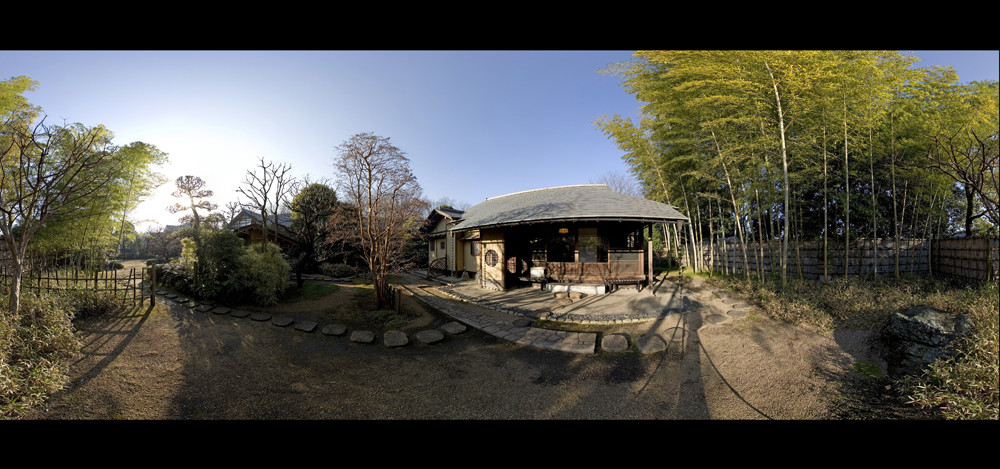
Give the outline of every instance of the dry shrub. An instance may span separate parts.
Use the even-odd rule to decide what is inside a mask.
[[[72,315],[64,300],[48,295],[40,297],[26,293],[22,299],[21,310],[17,316],[4,310],[0,312],[0,416],[13,416],[42,402],[52,393],[62,388],[68,380],[69,360],[80,350],[80,345],[74,334],[71,321]]]

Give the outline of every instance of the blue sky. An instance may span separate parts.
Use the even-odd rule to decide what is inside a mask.
[[[88,125],[103,124],[115,133],[118,145],[143,140],[169,153],[170,163],[159,170],[170,180],[132,215],[134,221],[152,220],[161,225],[176,223],[178,217],[167,212],[176,177],[188,174],[199,175],[216,194],[212,200],[221,206],[237,198],[236,188],[259,158],[291,164],[295,176],[334,180],[335,147],[360,131],[387,137],[405,152],[428,200],[447,198],[473,205],[489,197],[540,187],[587,183],[610,171],[627,172],[619,150],[592,123],[603,115],[638,116],[638,103],[620,87],[617,76],[597,72],[608,65],[630,59],[628,51],[0,51],[0,79],[26,74],[41,84],[27,99],[43,108],[49,123],[78,122]],[[915,51],[920,66],[942,65],[954,67],[963,81],[998,78],[998,51]]]

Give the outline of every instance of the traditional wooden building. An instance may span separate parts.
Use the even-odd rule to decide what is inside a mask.
[[[550,291],[577,290],[592,293],[602,293],[615,286],[624,284],[647,285],[652,282],[652,226],[656,223],[684,223],[688,220],[672,206],[646,199],[619,194],[603,184],[587,184],[536,189],[491,198],[445,221],[443,216],[438,222],[447,228],[439,228],[432,244],[452,257],[446,264],[453,274],[473,273],[482,287],[503,290],[522,284],[539,284]]]
[[[230,224],[235,234],[241,238],[248,244],[253,244],[260,243],[264,238],[264,228],[260,214],[244,209],[239,214],[234,217]],[[297,244],[294,235],[290,232],[291,220],[291,214],[279,214],[278,218],[277,233],[277,245],[283,249]],[[267,241],[274,242],[275,233],[273,220],[269,218],[267,226]]]

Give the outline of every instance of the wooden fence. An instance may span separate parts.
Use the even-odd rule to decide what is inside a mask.
[[[974,237],[943,239],[900,239],[898,266],[900,274],[925,274],[954,276],[977,281],[998,280],[1000,269],[1000,243],[997,238]],[[829,243],[827,250],[826,276],[833,277],[859,274],[893,275],[897,268],[895,239],[860,239],[851,243],[850,250],[842,244]],[[787,275],[813,279],[824,278],[823,248],[822,241],[800,242],[792,241],[789,246],[786,268]],[[703,268],[711,266],[714,271],[742,275],[745,271],[743,250],[738,242],[720,242],[699,245]],[[751,274],[773,275],[780,272],[781,242],[774,241],[769,243],[747,243],[746,261]],[[685,250],[682,255],[682,264],[690,266],[689,252]]]
[[[26,271],[22,275],[22,291],[49,291],[90,290],[109,293],[124,303],[130,302],[133,306],[143,301],[145,294],[143,281],[147,272],[146,268],[131,268],[127,271],[120,274],[118,270],[88,271],[82,271],[75,269],[35,269]],[[0,261],[0,291],[5,291],[12,281],[13,275],[9,266]]]

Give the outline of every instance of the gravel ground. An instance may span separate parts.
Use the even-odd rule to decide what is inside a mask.
[[[889,399],[878,380],[860,380],[851,371],[854,361],[867,359],[866,335],[853,331],[824,336],[755,316],[719,324],[685,324],[690,334],[664,352],[648,355],[634,353],[581,355],[516,346],[473,329],[430,346],[413,341],[401,348],[351,343],[347,336],[326,336],[225,315],[194,312],[166,301],[153,308],[144,307],[126,316],[86,322],[77,326],[85,348],[72,367],[72,385],[24,419],[206,419],[631,419],[722,419],[726,420],[916,418],[915,414]],[[413,327],[433,327],[449,320],[417,303],[406,303],[406,307],[421,313]],[[643,325],[606,329],[641,335]]]

